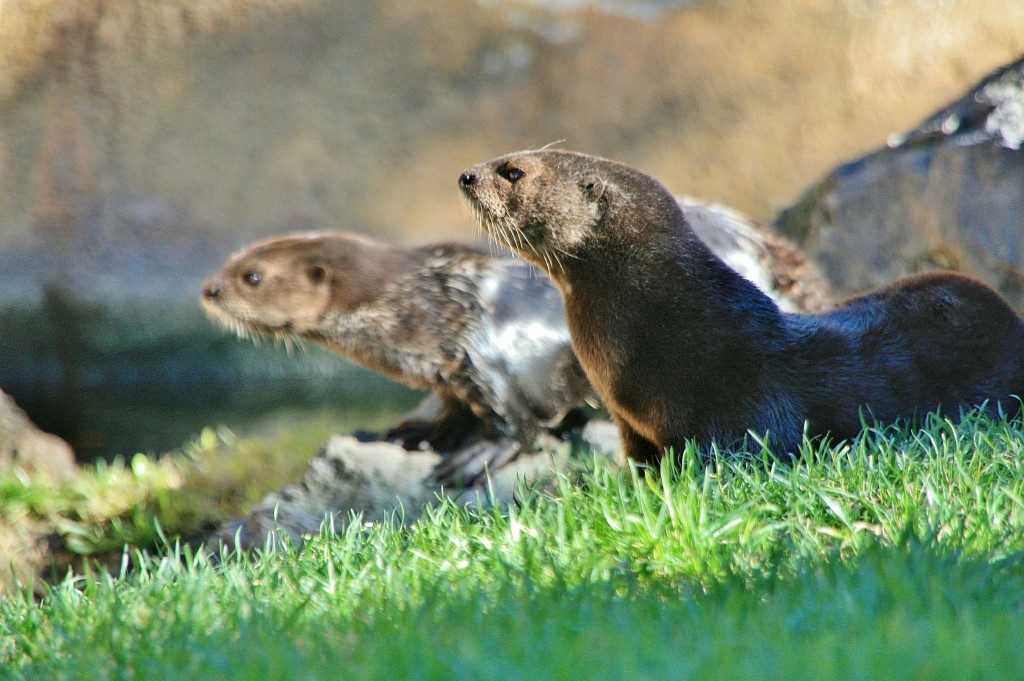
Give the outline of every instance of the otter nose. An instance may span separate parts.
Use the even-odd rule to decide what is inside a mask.
[[[221,292],[221,288],[217,285],[209,285],[203,288],[203,296],[207,299],[211,300],[217,298]]]
[[[466,188],[472,185],[476,180],[476,175],[470,171],[466,171],[461,174],[459,178],[459,183],[460,187]]]

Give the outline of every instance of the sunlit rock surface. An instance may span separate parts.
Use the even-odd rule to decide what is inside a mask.
[[[35,426],[9,396],[0,390],[0,470],[5,472],[15,467],[30,473],[40,474],[56,480],[73,476],[77,470],[72,449],[65,441],[54,435],[44,432]]]
[[[913,129],[890,137],[888,146],[837,168],[809,190],[800,202],[780,215],[776,226],[802,244],[822,264],[839,292],[852,293],[882,285],[900,276],[927,269],[954,269],[975,275],[999,289],[1020,310],[1024,310],[1024,128],[1024,58],[1003,67]]]

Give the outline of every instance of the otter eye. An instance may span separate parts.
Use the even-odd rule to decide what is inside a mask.
[[[326,277],[326,271],[324,267],[320,266],[311,266],[307,273],[310,280],[315,284],[321,283]]]
[[[245,282],[249,285],[253,287],[257,286],[262,279],[262,275],[257,271],[247,271],[242,277]]]
[[[522,169],[512,166],[506,166],[499,170],[498,174],[514,184],[525,176],[526,174]]]

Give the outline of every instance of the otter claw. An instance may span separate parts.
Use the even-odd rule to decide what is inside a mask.
[[[482,483],[485,479],[516,459],[521,452],[521,445],[516,442],[504,442],[482,441],[446,456],[437,465],[426,481],[446,487],[469,488]]]

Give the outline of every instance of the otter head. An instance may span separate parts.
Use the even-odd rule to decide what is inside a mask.
[[[557,280],[568,260],[583,257],[583,252],[602,239],[607,215],[617,192],[616,173],[609,170],[618,164],[572,152],[557,150],[543,150],[510,154],[472,167],[459,176],[459,186],[482,227],[492,238],[545,269]]]
[[[349,234],[310,234],[274,238],[256,244],[230,257],[220,271],[204,283],[201,301],[208,312],[241,335],[266,334],[281,336],[315,336],[326,311],[349,312],[379,294],[379,280],[386,269],[383,264],[386,247]]]

